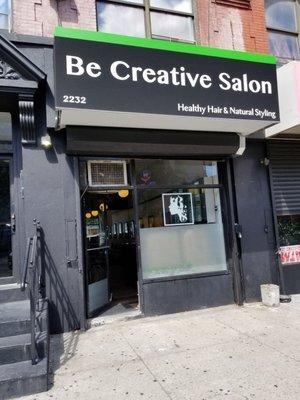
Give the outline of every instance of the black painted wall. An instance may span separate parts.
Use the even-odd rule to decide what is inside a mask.
[[[266,156],[265,140],[246,140],[246,149],[242,157],[237,157],[233,159],[234,178],[235,184],[237,214],[238,222],[242,225],[241,256],[244,284],[245,300],[248,301],[260,300],[260,285],[264,283],[278,283],[278,272],[275,254],[275,240],[270,189],[268,173],[268,167],[261,162]]]
[[[30,148],[24,147],[22,152],[23,164],[23,174],[25,222],[27,237],[32,233],[32,218],[38,218],[42,229],[42,263],[46,276],[46,293],[50,301],[50,326],[53,333],[80,328],[80,317],[84,301],[82,294],[83,277],[79,267],[77,241],[77,219],[76,215],[77,209],[76,201],[78,193],[76,191],[76,181],[74,177],[74,159],[65,155],[64,137],[61,133],[52,135],[53,149],[47,151],[40,148]]]
[[[55,116],[53,108],[53,72],[52,45],[36,39],[32,44],[28,38],[19,36],[14,43],[27,57],[47,74],[47,82],[39,90],[35,99],[35,108],[37,140],[37,146],[31,145],[20,145],[20,130],[18,122],[17,102],[13,111],[13,132],[15,144],[15,158],[14,181],[17,213],[16,247],[18,256],[16,269],[21,271],[16,273],[16,279],[20,279],[27,238],[33,234],[33,219],[36,218],[40,223],[42,230],[41,251],[42,265],[45,272],[46,294],[50,302],[50,327],[51,333],[55,333],[77,329],[85,325],[85,309],[81,246],[81,230],[79,204],[79,191],[76,179],[77,159],[66,155],[65,136],[63,132],[54,132],[53,128],[55,121]],[[40,146],[40,137],[48,133],[51,135],[53,145],[51,149],[45,150]]]
[[[143,284],[144,308],[145,315],[154,315],[178,312],[230,304],[234,303],[232,274],[223,274],[225,275],[188,278],[175,280],[171,281],[147,283]]]

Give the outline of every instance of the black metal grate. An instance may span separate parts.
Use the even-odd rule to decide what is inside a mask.
[[[89,166],[90,170],[89,174],[90,180],[90,186],[108,186],[127,185],[126,176],[126,162],[90,162]]]
[[[270,162],[270,171],[272,182],[275,207],[277,215],[291,215],[300,214],[300,144],[296,141],[276,141],[268,143],[268,155]]]

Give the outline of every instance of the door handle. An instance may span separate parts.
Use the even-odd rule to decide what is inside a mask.
[[[14,213],[11,215],[11,223],[10,225],[12,234],[13,233],[15,233],[16,227],[16,217]]]
[[[235,232],[238,238],[241,239],[242,239],[242,226],[240,224],[236,223],[235,222],[234,229],[235,227]]]

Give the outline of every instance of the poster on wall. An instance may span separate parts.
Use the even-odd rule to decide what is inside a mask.
[[[296,263],[300,263],[300,245],[293,245],[291,246],[284,246],[280,247],[279,253],[282,264],[289,264]]]
[[[194,224],[194,215],[192,197],[192,193],[166,193],[162,195],[164,226],[188,225]]]

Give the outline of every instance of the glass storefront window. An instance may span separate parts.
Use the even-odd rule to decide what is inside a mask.
[[[300,215],[291,215],[289,216],[278,216],[278,228],[279,234],[280,246],[300,245]]]
[[[141,160],[136,160],[136,173],[137,185],[147,187],[160,186],[191,185],[195,186],[209,184],[218,184],[217,163],[213,161],[185,160],[150,160],[145,159]]]
[[[144,279],[149,279],[193,274],[218,272],[227,270],[224,236],[219,188],[192,188],[190,189],[143,189],[139,189],[139,215],[142,268]]]

